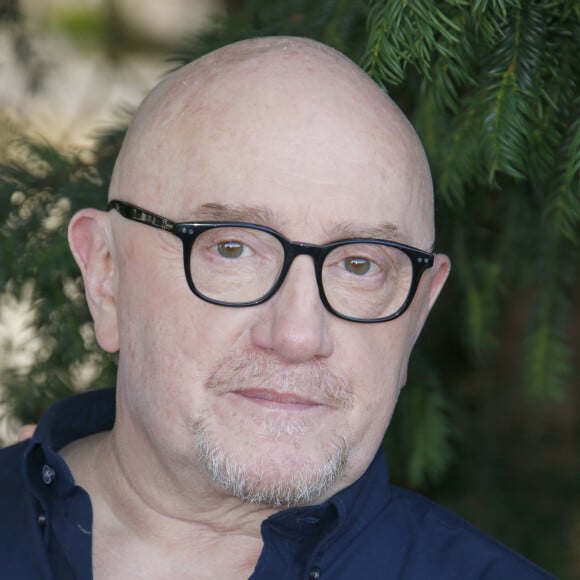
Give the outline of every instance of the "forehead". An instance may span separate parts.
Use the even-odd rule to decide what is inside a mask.
[[[347,224],[371,228],[389,224],[396,225],[408,243],[428,243],[429,233],[420,231],[429,227],[431,186],[422,151],[408,123],[361,72],[336,57],[292,56],[276,54],[247,60],[218,70],[215,65],[203,74],[197,72],[174,79],[160,96],[147,120],[129,144],[132,153],[124,160],[135,167],[129,175],[140,184],[131,188],[140,195],[132,200],[175,219],[192,219],[209,203],[231,208],[261,209],[260,222],[266,215],[287,236],[314,241],[327,236],[333,228]]]

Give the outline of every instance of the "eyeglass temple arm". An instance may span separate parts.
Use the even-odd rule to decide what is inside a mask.
[[[155,213],[149,212],[137,206],[115,200],[111,200],[107,206],[107,211],[114,209],[119,212],[119,214],[128,219],[140,222],[165,231],[173,232],[175,228],[176,223]]]

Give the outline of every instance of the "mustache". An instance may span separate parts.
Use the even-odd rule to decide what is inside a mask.
[[[316,361],[294,365],[285,364],[274,356],[259,352],[241,353],[223,358],[216,369],[210,374],[206,382],[206,388],[218,393],[239,392],[246,390],[260,389],[306,398],[316,403],[334,408],[342,409],[351,407],[353,402],[353,390],[349,381],[330,370],[326,364]]]

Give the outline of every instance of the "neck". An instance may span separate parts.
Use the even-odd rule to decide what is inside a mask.
[[[89,493],[93,509],[93,553],[95,577],[125,577],[129,560],[136,562],[153,578],[158,576],[151,567],[159,566],[159,577],[165,577],[169,570],[173,570],[177,577],[190,577],[181,571],[194,569],[214,572],[213,577],[231,578],[248,577],[254,568],[262,548],[260,530],[261,522],[274,511],[251,505],[223,495],[216,487],[206,482],[186,488],[183,483],[165,475],[147,462],[146,457],[134,452],[127,458],[113,431],[94,435],[73,443],[62,450],[62,454],[69,465],[77,483]],[[114,541],[117,560],[111,560],[111,545]],[[221,565],[225,570],[215,568]]]
[[[177,468],[169,473],[147,461],[147,454],[130,450],[125,451],[115,432],[111,431],[94,435],[73,443],[61,451],[70,467],[77,483],[85,488],[93,500],[98,498],[101,508],[106,508],[119,523],[140,533],[174,526],[182,530],[191,529],[204,530],[208,533],[230,534],[259,539],[261,522],[276,510],[250,504],[226,495],[211,481],[202,468],[198,472],[194,468],[185,481]]]

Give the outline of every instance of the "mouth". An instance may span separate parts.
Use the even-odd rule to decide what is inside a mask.
[[[291,411],[304,411],[319,408],[323,406],[320,402],[308,397],[293,393],[281,392],[265,389],[243,389],[245,390],[232,391],[232,394],[247,400],[248,402],[269,408]]]

